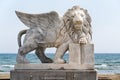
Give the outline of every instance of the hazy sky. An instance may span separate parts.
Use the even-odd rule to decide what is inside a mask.
[[[69,7],[70,8],[75,5],[79,5],[79,6],[87,9],[92,18],[92,25],[93,35],[93,39],[95,46],[95,53],[116,53],[120,53],[120,0],[0,0],[0,53],[5,53],[5,52],[9,53],[13,53],[11,52],[17,53],[18,47],[17,40],[17,36],[18,32],[22,30],[27,28],[24,24],[20,22],[20,20],[16,17],[15,10],[28,13],[35,13],[33,14],[39,13],[43,13],[55,10],[56,11],[62,16],[66,11]],[[45,52],[53,52],[56,50],[54,49],[49,49]]]

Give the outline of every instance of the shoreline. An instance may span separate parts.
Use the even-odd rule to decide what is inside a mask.
[[[0,80],[4,80],[2,79],[6,80],[9,80],[10,78],[10,72],[0,72]]]
[[[120,74],[98,74],[98,80],[120,80]],[[0,80],[4,80],[2,79],[6,80],[10,80],[10,72],[0,72]]]
[[[98,74],[98,80],[120,80],[120,74]]]

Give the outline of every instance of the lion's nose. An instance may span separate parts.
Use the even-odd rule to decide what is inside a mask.
[[[82,24],[82,21],[78,20],[80,21],[75,21],[74,23],[75,25],[79,25]]]
[[[76,21],[76,24],[82,24],[82,21]]]

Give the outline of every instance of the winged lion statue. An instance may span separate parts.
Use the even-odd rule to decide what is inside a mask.
[[[56,11],[52,11],[48,13],[34,14],[23,13],[21,12],[16,11],[16,13],[18,17],[21,21],[22,22],[28,27],[28,29],[20,31],[18,35],[18,42],[19,48],[16,60],[17,60],[17,63],[29,63],[29,61],[25,58],[26,54],[27,54],[32,51],[35,50],[35,52],[38,57],[41,61],[43,63],[53,63],[51,62],[58,63],[65,63],[65,61],[63,58],[65,52],[69,50],[69,44],[72,43],[77,43],[84,44],[91,43],[92,41],[91,21],[91,19],[86,9],[81,8],[78,6],[73,6],[72,8],[67,10],[65,14],[61,18],[59,15]],[[45,48],[55,47],[57,48],[55,54],[54,58],[53,60],[49,58],[45,55]],[[24,40],[22,45],[21,38],[24,33],[25,35]]]

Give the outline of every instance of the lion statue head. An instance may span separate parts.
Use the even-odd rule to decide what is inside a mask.
[[[91,18],[88,13],[86,9],[81,8],[78,6],[74,6],[70,9],[68,9],[68,11],[64,14],[63,18],[64,24],[65,22],[66,29],[70,37],[73,41],[75,43],[86,43],[84,44],[88,43],[91,43],[92,41],[92,37],[91,22]]]

